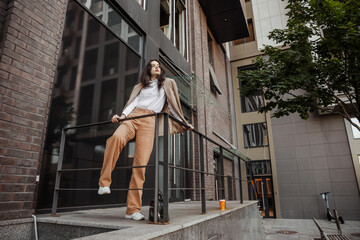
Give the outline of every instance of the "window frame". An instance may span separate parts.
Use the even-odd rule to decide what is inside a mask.
[[[265,101],[261,88],[260,90],[259,88],[258,92],[249,96],[241,94],[241,91],[239,91],[240,98],[241,112],[244,113],[250,113],[257,112],[258,110],[258,109],[246,111],[246,106],[245,102],[246,98],[258,97],[262,99],[262,105],[259,105],[258,108],[264,105]],[[239,75],[241,71],[252,70],[256,70],[256,69],[255,65],[248,65],[246,66],[238,67],[238,73]],[[239,90],[241,89],[244,84],[239,79]]]
[[[269,146],[268,137],[268,130],[266,122],[261,122],[257,123],[243,124],[243,134],[244,148],[254,148],[263,147],[267,147]],[[246,134],[247,130],[246,127],[251,125],[262,125],[263,127],[263,131],[264,133],[262,141],[261,140],[262,144],[260,145],[256,145],[254,146],[250,144],[253,142],[255,141],[249,142],[254,139],[254,138],[247,140],[248,139]],[[249,130],[249,135],[250,133],[253,137],[256,133],[250,132]],[[255,139],[256,140],[255,143],[259,142],[259,140]],[[247,147],[247,142],[250,145],[248,146]],[[257,129],[261,129],[259,126]],[[252,127],[251,130],[253,129]],[[256,130],[255,127],[254,129]]]
[[[162,28],[168,25],[161,26],[162,25],[159,26],[161,30],[164,34],[172,43],[178,50],[185,59],[188,59],[188,48],[187,19],[187,2],[182,0],[161,0],[160,3],[160,8],[162,7],[162,1],[168,1],[169,11],[169,22],[168,24],[169,28],[169,32],[167,34]],[[178,3],[183,9],[179,15],[180,20],[176,18],[176,10]],[[178,42],[176,35],[178,29],[179,33],[179,40]],[[176,24],[178,20],[179,24],[178,28],[176,28]],[[161,13],[162,10],[160,9],[160,13]],[[160,14],[160,18],[161,18],[161,14]]]

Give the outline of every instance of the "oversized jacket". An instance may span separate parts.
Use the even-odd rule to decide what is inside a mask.
[[[170,78],[166,78],[162,83],[165,94],[167,99],[161,112],[166,112],[170,114],[172,113],[169,111],[168,102],[171,104],[173,110],[181,119],[184,124],[188,125],[189,123],[185,119],[181,107],[180,99],[179,98],[177,85],[174,80]],[[169,118],[169,133],[172,134],[186,132],[187,128],[182,126]],[[132,91],[128,101],[124,108],[125,109],[136,97],[139,94],[143,87],[142,83],[138,83],[140,84],[135,85]],[[164,115],[159,115],[159,136],[163,135],[163,131]]]

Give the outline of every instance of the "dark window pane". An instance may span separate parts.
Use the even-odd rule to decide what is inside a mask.
[[[72,67],[71,78],[70,86],[69,90],[74,90],[76,85],[77,69],[78,69],[77,66],[73,66],[75,67]]]
[[[62,43],[62,56],[70,56],[71,52],[72,44],[72,38],[70,37],[64,37]]]
[[[262,97],[261,92],[258,93],[253,95],[247,96],[242,95],[241,98],[242,112],[251,112],[258,111],[259,107],[263,106],[264,102],[263,99],[263,95]]]
[[[79,105],[78,110],[78,122],[76,122],[80,125],[81,124],[90,123],[91,121],[92,110],[94,94],[94,86],[93,84],[91,85],[82,87],[80,93]]]
[[[253,176],[254,175],[259,175],[272,174],[271,168],[271,164],[270,160],[258,160],[254,161],[251,161],[251,167]],[[250,175],[249,168],[247,168],[247,175]]]
[[[90,18],[88,22],[88,28],[87,35],[86,46],[90,46],[95,44],[98,43],[99,39],[99,34],[100,24],[96,19],[92,18]]]
[[[208,35],[208,52],[209,58],[209,62],[213,67],[213,56],[212,43],[212,39],[209,33]]]
[[[122,19],[120,15],[117,12],[113,11],[109,13],[109,16],[108,25],[113,32],[117,35],[120,36],[121,34],[121,27]]]
[[[84,12],[82,10],[79,15],[78,30],[81,30],[83,27]]]
[[[97,60],[98,50],[96,49],[92,49],[94,50],[90,50],[85,53],[84,64],[82,77],[82,81],[87,81],[96,77],[96,72]]]
[[[171,29],[169,24],[170,20],[170,16],[171,12],[170,7],[169,0],[161,0],[160,9],[160,28],[169,39],[171,38]]]
[[[103,76],[110,75],[112,75],[118,72],[119,58],[119,44],[117,41],[116,43],[110,44],[105,47],[105,50],[103,64]]]
[[[258,147],[267,146],[268,144],[267,133],[266,124],[264,123],[255,123],[257,124],[253,124],[243,125],[244,142],[244,146],[245,148],[254,147]]]
[[[82,1],[83,6],[88,9],[94,14],[95,14],[97,19],[109,27],[114,34],[119,37],[127,43],[136,51],[139,53],[141,52],[141,42],[142,36],[137,32],[135,30],[127,21],[123,19],[121,14],[112,7],[112,5],[103,0],[93,0],[90,5],[86,2]]]
[[[115,114],[116,100],[117,79],[114,79],[103,82],[101,88],[101,93],[100,102],[102,103],[100,107],[99,114],[99,121],[105,121],[111,119],[111,117]]]
[[[77,37],[76,41],[75,52],[74,58],[76,59],[79,58],[80,49],[81,45],[81,41],[82,39],[81,37]]]
[[[241,94],[241,105],[242,111],[243,113],[250,112],[258,111],[259,107],[263,106],[264,105],[264,101],[263,96],[261,89],[259,89],[255,94],[249,95],[246,96]],[[254,65],[249,65],[251,66],[247,66],[238,68],[238,73],[240,73],[242,71],[248,70],[252,70],[256,69]],[[239,81],[240,90],[243,86],[246,86],[247,82],[245,81]]]
[[[109,116],[113,113],[121,113],[133,87],[137,83],[139,75],[140,57],[106,28],[98,19],[93,19],[75,0],[69,0],[68,11],[73,11],[75,17],[65,21],[62,44],[59,59],[49,117],[48,129],[44,148],[37,209],[50,209],[52,200],[55,178],[55,172],[58,160],[61,132],[62,128],[72,126],[109,120]],[[107,124],[89,128],[84,128],[68,131],[63,168],[101,168],[106,140],[114,131],[118,125],[114,124]],[[59,207],[126,203],[126,195],[120,192],[111,194],[107,199],[101,199],[97,197],[96,191],[63,191],[59,198]],[[72,187],[77,188],[81,187],[92,188],[97,185],[99,178],[99,171],[81,171],[63,174],[61,181],[61,186],[67,188]],[[127,188],[131,175],[131,168],[113,176],[113,183],[116,188]],[[131,165],[133,160],[128,157],[132,151],[126,147],[120,155],[119,165]],[[94,9],[104,12],[104,1],[101,2],[102,8],[100,8],[100,1],[87,1],[78,0],[84,3],[99,3]],[[144,192],[144,201],[148,204],[153,194]],[[153,179],[152,173],[148,170],[147,179]],[[151,182],[147,182],[144,187],[151,188]],[[75,27],[69,23],[69,21],[75,21]],[[125,33],[131,33],[128,27]]]

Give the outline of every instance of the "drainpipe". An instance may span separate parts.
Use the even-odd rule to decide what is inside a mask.
[[[34,215],[31,216],[34,218],[34,228],[35,236],[35,240],[38,240],[37,225],[37,223],[36,216]]]

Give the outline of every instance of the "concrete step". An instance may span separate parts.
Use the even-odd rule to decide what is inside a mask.
[[[256,201],[246,201],[242,204],[238,201],[226,201],[226,210],[219,210],[219,203],[216,201],[206,201],[207,211],[206,215],[201,213],[201,202],[189,202],[171,203],[169,209],[170,219],[170,223],[166,225],[152,224],[147,220],[141,221],[136,221],[125,219],[125,212],[126,208],[116,208],[98,209],[77,211],[64,213],[60,213],[58,217],[53,217],[49,215],[38,215],[37,218],[39,235],[39,239],[71,239],[94,240],[105,239],[109,240],[116,239],[210,239],[214,240],[219,239],[265,239],[265,235]],[[143,207],[142,212],[145,216],[148,219],[148,207]]]

